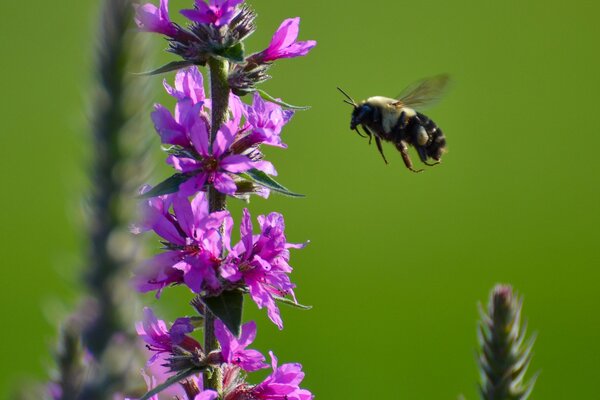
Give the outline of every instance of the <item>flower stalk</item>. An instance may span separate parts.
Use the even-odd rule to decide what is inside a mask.
[[[209,138],[209,145],[211,150],[219,129],[227,119],[229,103],[228,66],[228,61],[211,58],[208,63],[210,74],[210,88],[212,104],[211,113],[211,130]],[[204,339],[204,347],[207,354],[214,350],[219,350],[219,344],[216,337],[214,328],[216,319],[214,314],[208,309],[205,310]],[[209,213],[226,210],[226,196],[211,186],[208,191]],[[207,389],[213,389],[218,392],[222,392],[222,383],[223,377],[221,368],[215,368],[211,374],[204,374],[204,387]],[[224,229],[222,224],[219,230],[222,234]]]

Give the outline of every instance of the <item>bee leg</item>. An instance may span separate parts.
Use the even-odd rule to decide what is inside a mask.
[[[438,161],[434,163],[429,163],[427,160],[428,156],[426,150],[426,149],[420,146],[415,146],[416,149],[418,153],[420,159],[422,163],[428,166],[434,166],[440,163],[440,161]]]
[[[358,129],[357,127],[355,130],[357,134],[361,137],[366,138],[367,136],[361,133]]]
[[[423,171],[423,169],[415,170],[413,166],[412,162],[408,153],[408,147],[404,141],[400,141],[399,143],[396,143],[396,147],[400,152],[402,156],[404,163],[407,168],[413,172],[418,173]]]
[[[385,163],[388,164],[388,162],[383,152],[382,144],[380,138],[377,136],[375,136],[375,141],[378,149],[381,155],[382,156]]]
[[[366,126],[362,125],[361,126],[366,134],[369,138],[369,145],[371,145],[373,135],[372,133]]]

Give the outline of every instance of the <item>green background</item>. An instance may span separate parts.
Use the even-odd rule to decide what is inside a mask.
[[[284,212],[290,241],[312,240],[309,247],[291,255],[300,302],[315,306],[310,312],[283,309],[285,329],[280,333],[255,306],[248,306],[245,317],[259,320],[258,349],[273,349],[283,362],[301,361],[307,374],[304,385],[322,399],[453,399],[462,393],[469,399],[477,398],[476,339],[477,302],[486,300],[493,283],[510,281],[525,297],[525,312],[531,329],[539,334],[531,371],[541,371],[532,399],[597,398],[597,380],[600,373],[599,252],[597,227],[600,222],[597,151],[600,146],[597,117],[599,83],[599,2],[579,0],[481,1],[254,1],[259,29],[246,45],[250,51],[263,49],[283,17],[302,16],[301,39],[316,39],[320,43],[307,58],[277,62],[265,90],[294,104],[311,104],[311,111],[298,113],[283,134],[289,150],[267,149],[267,155],[278,166],[280,182],[309,196],[301,201],[277,196],[250,204],[253,215],[273,210]],[[82,261],[81,206],[87,165],[86,106],[97,3],[89,1],[49,2],[2,2],[0,9],[2,152],[1,240],[3,261],[0,312],[2,317],[0,395],[7,397],[11,386],[22,384],[26,377],[43,379],[50,363],[56,320],[76,304],[77,278]],[[444,71],[453,75],[453,88],[437,107],[427,112],[446,132],[449,150],[442,164],[419,175],[408,172],[391,146],[384,146],[391,165],[385,166],[375,148],[349,130],[350,108],[341,102],[338,84],[358,99],[376,95],[394,96],[409,82]],[[186,311],[187,293],[181,288],[164,294],[160,316],[171,320]],[[191,1],[171,0],[171,10],[186,8]],[[233,214],[238,221],[242,204],[232,201]],[[153,81],[159,91],[161,77]],[[170,58],[161,54],[156,63]],[[165,46],[158,35],[155,44]],[[150,296],[146,303],[158,306]]]

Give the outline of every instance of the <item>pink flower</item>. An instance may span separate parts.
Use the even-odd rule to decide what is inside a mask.
[[[252,343],[256,335],[256,323],[253,321],[244,324],[241,329],[241,334],[239,339],[234,336],[218,318],[215,322],[215,334],[221,346],[221,352],[224,362],[238,366],[246,371],[250,372],[269,367],[264,362],[265,358],[259,351],[251,349],[246,351],[246,347]]]
[[[257,63],[267,63],[282,58],[291,58],[306,55],[312,48],[316,46],[316,41],[295,42],[298,36],[300,17],[284,20],[274,35],[269,46],[261,52],[252,56],[252,59],[257,61]]]
[[[231,175],[245,172],[253,168],[257,168],[272,175],[277,174],[271,163],[265,161],[255,162],[245,155],[237,154],[230,154],[229,148],[236,138],[237,128],[232,122],[223,124],[217,133],[211,149],[209,145],[209,138],[208,127],[199,119],[189,131],[191,141],[195,150],[199,154],[199,159],[184,156],[172,155],[168,157],[167,162],[180,172],[193,174],[193,176],[178,187],[180,196],[188,196],[203,190],[206,184],[212,184],[219,192],[231,195],[235,194],[237,187]]]
[[[161,143],[166,144],[180,146],[184,148],[192,148],[188,133],[192,126],[200,119],[207,123],[207,119],[203,112],[203,108],[206,102],[210,102],[206,99],[203,84],[203,77],[196,67],[190,67],[178,71],[175,78],[175,87],[170,86],[165,80],[163,84],[168,94],[169,94],[177,100],[174,116],[163,106],[159,104],[155,104],[155,109],[151,116],[156,130],[161,138]]]
[[[147,343],[147,348],[151,351],[155,353],[147,363],[152,364],[162,353],[171,354],[174,346],[178,346],[194,353],[196,349],[201,349],[201,345],[194,339],[186,335],[194,330],[189,318],[182,318],[178,319],[171,329],[167,329],[165,322],[157,319],[151,308],[144,307],[144,320],[140,322],[136,323],[136,331],[141,338]]]
[[[171,284],[184,283],[195,293],[200,293],[204,291],[215,292],[220,291],[220,283],[216,275],[224,240],[229,243],[228,237],[223,237],[218,230],[224,221],[230,218],[229,213],[225,211],[208,213],[208,204],[203,193],[199,193],[190,202],[186,197],[172,196],[165,196],[153,198],[146,202],[144,230],[153,230],[164,239],[164,244],[167,250],[141,266],[136,271],[134,282],[139,291],[146,292],[152,290],[158,290],[157,297],[164,287]],[[173,213],[169,211],[172,203]]]
[[[277,359],[272,352],[269,352],[272,362],[273,373],[266,378],[263,382],[253,387],[243,384],[237,387],[234,391],[228,398],[239,400],[245,399],[266,400],[310,400],[314,398],[311,392],[298,386],[304,378],[301,364],[293,363],[284,364],[278,368],[277,363]]]
[[[265,144],[284,148],[287,147],[281,140],[280,134],[282,129],[290,120],[295,113],[291,110],[283,110],[281,106],[271,102],[264,101],[259,93],[255,92],[252,106],[246,105],[245,108],[247,116],[247,120],[250,126],[249,143],[254,144]]]
[[[267,307],[269,318],[282,330],[283,324],[278,307],[273,296],[283,296],[290,294],[295,299],[293,290],[295,286],[290,280],[288,275],[293,271],[289,264],[289,248],[301,248],[306,245],[288,243],[284,234],[285,226],[283,216],[278,213],[272,213],[267,216],[262,215],[258,217],[262,232],[258,235],[253,235],[253,228],[250,213],[245,208],[240,229],[241,240],[234,247],[221,267],[221,275],[231,282],[242,282],[248,287],[250,295],[259,308]]]

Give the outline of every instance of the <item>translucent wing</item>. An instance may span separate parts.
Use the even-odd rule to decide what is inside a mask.
[[[421,109],[434,105],[440,99],[448,85],[450,80],[449,75],[443,74],[418,81],[404,89],[400,95],[396,97],[401,104],[410,108]]]

